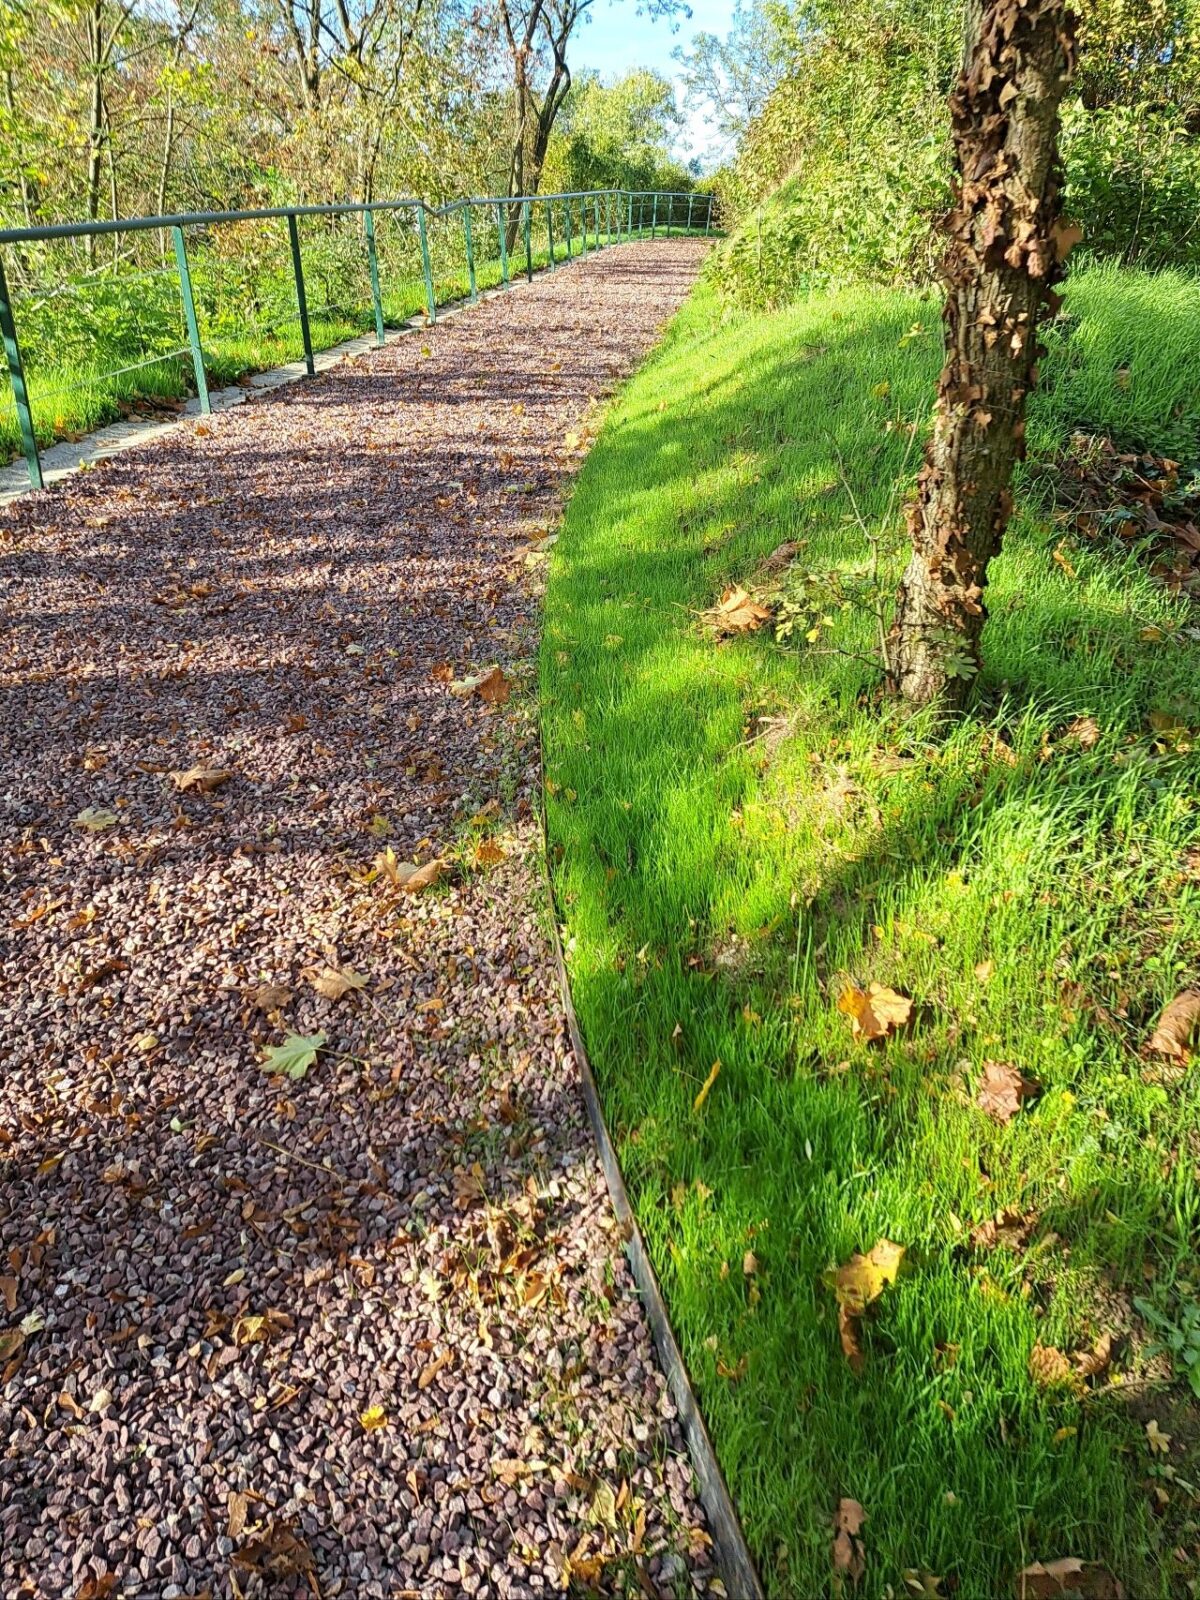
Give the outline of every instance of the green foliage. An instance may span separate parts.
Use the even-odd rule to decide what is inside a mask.
[[[727,297],[754,308],[780,306],[811,285],[857,278],[893,283],[925,284],[936,261],[931,225],[948,202],[951,156],[946,102],[961,51],[962,0],[812,0],[794,12],[790,67],[742,138],[736,161],[717,177],[723,213],[738,224],[713,267]],[[1157,265],[1200,263],[1200,0],[1099,0],[1087,13],[1076,93],[1064,111],[1062,145],[1068,207],[1082,226],[1089,251]]]
[[[1136,1309],[1155,1332],[1157,1339],[1147,1348],[1147,1355],[1166,1354],[1170,1356],[1176,1375],[1187,1382],[1196,1396],[1200,1399],[1200,1304],[1193,1299],[1182,1300],[1175,1312],[1166,1310],[1144,1297],[1137,1297],[1134,1302]]]
[[[1114,1375],[1141,1377],[1146,1329],[1129,1303],[1189,1274],[1200,1213],[1198,1074],[1162,1087],[1141,1050],[1155,1017],[1200,964],[1200,901],[1186,863],[1200,844],[1193,755],[1162,749],[1147,718],[1160,710],[1200,727],[1200,672],[1185,599],[1168,591],[1122,541],[1085,541],[1043,518],[1025,488],[990,584],[980,709],[940,737],[876,695],[875,621],[866,608],[826,609],[818,641],[780,648],[767,629],[719,644],[696,618],[731,584],[750,584],[783,540],[799,546],[796,606],[854,590],[868,568],[863,526],[889,533],[883,574],[894,586],[903,539],[898,506],[917,466],[907,429],[925,426],[940,353],[934,301],[872,285],[812,294],[776,316],[729,311],[705,285],[622,396],[582,469],[551,562],[540,667],[550,840],[575,1002],[631,1193],[723,1466],[770,1594],[788,1600],[830,1593],[831,1512],[843,1495],[863,1504],[869,1534],[864,1595],[902,1588],[904,1572],[941,1574],[940,1592],[974,1600],[1013,1594],[1024,1564],[1068,1555],[1105,1562],[1138,1600],[1166,1600],[1193,1507],[1186,1494],[1159,1508],[1146,1494],[1146,1437],[1120,1396],[1142,1387],[1042,1390],[1028,1368],[1034,1343],[1086,1352],[1104,1330],[1124,1336]],[[1070,332],[1045,361],[1039,438],[1053,449],[1112,387],[1114,358],[1134,359],[1126,400],[1149,444],[1173,438],[1178,398],[1200,385],[1200,342],[1181,338],[1182,280],[1084,269],[1066,287]],[[906,1246],[911,1269],[863,1319],[864,1375],[848,1369],[824,1274],[883,1237]],[[853,1041],[835,1000],[847,978],[891,986],[916,1001],[911,1029],[873,1048]],[[985,1061],[1009,1061],[1042,1087],[1004,1127],[973,1103]],[[1031,1219],[1015,1246],[971,1236],[1005,1207]],[[692,1105],[715,1060],[722,1066],[699,1117]],[[1196,1467],[1177,1438],[1171,1464],[1191,1483]],[[1069,730],[1088,716],[1099,732],[1087,749]],[[1050,559],[1066,534],[1070,571]]]
[[[652,70],[643,69],[628,73],[608,86],[591,73],[573,88],[558,121],[543,170],[542,189],[548,191],[577,190],[612,187],[635,189],[691,190],[695,185],[692,177],[669,153],[669,144],[682,123],[670,81]]]

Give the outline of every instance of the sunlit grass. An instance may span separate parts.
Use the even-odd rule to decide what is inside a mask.
[[[777,646],[767,633],[716,645],[696,616],[786,538],[801,541],[803,566],[861,568],[869,556],[846,487],[873,526],[906,464],[907,422],[927,418],[940,353],[936,303],[874,290],[819,296],[775,317],[727,319],[703,287],[612,412],[581,474],[551,566],[541,666],[551,843],[574,996],[621,1158],[722,1463],[772,1595],[828,1593],[832,1512],[843,1495],[866,1507],[867,1594],[905,1594],[905,1571],[955,1576],[962,1599],[1008,1593],[1024,1562],[1070,1555],[1104,1560],[1138,1597],[1167,1594],[1189,1501],[1159,1524],[1150,1508],[1146,1436],[1117,1391],[1084,1399],[1036,1387],[1026,1365],[1035,1340],[1073,1352],[1109,1328],[1126,1341],[1117,1371],[1139,1363],[1134,1293],[1175,1305],[1193,1292],[1200,1098],[1194,1078],[1164,1086],[1138,1053],[1160,1004],[1197,975],[1200,929],[1194,758],[1155,741],[1150,711],[1200,725],[1200,671],[1182,608],[1126,550],[1077,542],[1027,509],[993,570],[980,708],[942,737],[881,699],[877,672],[849,655]],[[1050,362],[1035,424],[1044,449],[1112,411],[1073,416],[1078,394],[1103,395],[1131,294],[1162,326],[1136,335],[1127,395],[1146,443],[1200,392],[1200,349],[1144,280],[1090,273],[1071,292],[1087,332]],[[884,1236],[906,1246],[910,1270],[866,1320],[866,1373],[856,1378],[840,1352],[834,1300],[821,1274]],[[883,1047],[855,1045],[834,1001],[847,979],[888,984],[916,1000],[915,1026]],[[972,1104],[986,1060],[1014,1062],[1042,1091],[1006,1128]],[[970,1229],[1007,1205],[1038,1215],[1027,1251],[971,1249]],[[829,637],[840,650],[871,652],[874,622],[848,612]],[[1086,715],[1102,732],[1086,750],[1067,731]],[[715,1061],[722,1068],[701,1112],[692,1103]]]

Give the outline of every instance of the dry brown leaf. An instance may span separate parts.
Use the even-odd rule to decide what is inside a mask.
[[[474,853],[474,861],[476,866],[482,868],[489,868],[497,865],[505,859],[505,852],[501,846],[492,839],[483,839],[477,846]]]
[[[913,1001],[888,987],[872,982],[865,991],[850,983],[842,992],[837,1001],[837,1009],[850,1018],[854,1038],[870,1042],[882,1040],[906,1024],[911,1017]]]
[[[267,1014],[279,1010],[290,1002],[293,997],[292,991],[284,986],[276,984],[261,984],[253,991],[251,997],[254,1005]]]
[[[1078,1377],[1082,1380],[1102,1375],[1108,1368],[1112,1362],[1113,1339],[1111,1333],[1105,1332],[1098,1338],[1090,1351],[1075,1351],[1071,1357]]]
[[[1029,1376],[1038,1387],[1045,1389],[1073,1385],[1075,1372],[1068,1358],[1057,1348],[1036,1343],[1031,1351],[1028,1363]]]
[[[717,606],[701,614],[708,620],[719,635],[738,634],[757,630],[772,620],[773,613],[770,608],[753,599],[749,592],[739,585],[726,590]]]
[[[480,699],[488,704],[497,705],[507,703],[511,694],[511,686],[499,665],[489,668],[485,673],[450,682],[450,692],[458,698],[467,698],[477,693]]]
[[[270,1525],[262,1534],[252,1538],[230,1557],[233,1566],[274,1578],[285,1578],[315,1574],[315,1559],[306,1541],[288,1523],[278,1522]]]
[[[230,1491],[227,1497],[227,1535],[232,1539],[239,1538],[245,1527],[248,1516],[249,1503],[246,1495],[237,1491]]]
[[[232,1334],[235,1345],[241,1347],[267,1342],[277,1333],[288,1330],[293,1324],[292,1318],[286,1314],[269,1308],[265,1313],[245,1313],[236,1317],[232,1325]]]
[[[319,995],[333,1003],[350,993],[364,990],[368,982],[367,978],[350,967],[340,968],[328,964],[321,967],[307,967],[302,970],[302,975]]]
[[[179,792],[211,793],[229,781],[234,775],[233,770],[199,766],[195,766],[187,770],[171,771],[170,776]]]
[[[446,864],[438,857],[420,866],[413,862],[399,862],[390,846],[375,857],[374,865],[377,872],[386,877],[396,887],[410,893],[418,893],[438,882]]]
[[[976,1104],[1001,1125],[1008,1124],[1020,1109],[1023,1100],[1036,1094],[1039,1086],[1036,1082],[1024,1078],[1014,1066],[1006,1062],[984,1061],[983,1073],[976,1095]]]
[[[977,1249],[1004,1247],[1016,1250],[1024,1249],[1039,1216],[1036,1211],[1023,1212],[1013,1206],[996,1212],[993,1216],[971,1230],[970,1243]]]
[[[1066,1557],[1047,1563],[1033,1562],[1016,1575],[1016,1600],[1057,1600],[1068,1596],[1075,1600],[1123,1600],[1125,1591],[1120,1583],[1108,1570],[1097,1563],[1086,1562],[1074,1557]]]
[[[1064,741],[1076,742],[1083,750],[1089,750],[1095,747],[1101,736],[1101,728],[1092,716],[1076,718],[1068,727],[1064,735]]]
[[[424,1390],[432,1383],[439,1373],[453,1361],[453,1351],[449,1348],[444,1351],[423,1369],[418,1378],[418,1390]]]
[[[852,1371],[856,1374],[862,1373],[865,1360],[860,1341],[861,1322],[859,1317],[850,1312],[845,1305],[839,1303],[838,1310],[839,1339],[843,1353]]]
[[[849,1579],[851,1583],[858,1584],[865,1572],[865,1547],[859,1535],[866,1518],[862,1505],[854,1499],[841,1498],[834,1518],[833,1565],[834,1572]]]
[[[1176,996],[1162,1011],[1149,1043],[1149,1048],[1157,1053],[1179,1059],[1185,1056],[1200,1023],[1200,989],[1188,989]]]
[[[0,1292],[3,1296],[7,1311],[10,1313],[15,1312],[18,1298],[18,1279],[13,1276],[5,1275],[0,1278]]]

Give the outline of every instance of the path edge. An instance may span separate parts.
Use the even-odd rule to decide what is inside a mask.
[[[700,1500],[712,1534],[719,1573],[731,1600],[767,1600],[670,1322],[664,1299],[627,1192],[616,1150],[607,1127],[596,1082],[573,1003],[559,927],[557,903],[550,869],[544,762],[539,761],[541,782],[539,814],[543,876],[559,987],[590,1126],[597,1145],[608,1192],[625,1242],[625,1252],[648,1321],[655,1349],[682,1425]]]

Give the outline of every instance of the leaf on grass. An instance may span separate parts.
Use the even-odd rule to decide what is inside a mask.
[[[773,612],[769,607],[754,599],[747,590],[738,585],[725,590],[718,605],[700,614],[712,625],[718,635],[738,634],[757,630],[773,619]]]
[[[1184,1057],[1200,1024],[1200,989],[1188,989],[1176,996],[1162,1011],[1149,1043],[1149,1048],[1157,1053],[1178,1059]]]
[[[716,1081],[721,1069],[721,1063],[718,1059],[713,1064],[704,1082],[693,1101],[693,1111],[698,1112],[702,1109]]]
[[[969,1236],[971,1245],[977,1249],[989,1249],[999,1247],[1021,1250],[1026,1247],[1031,1233],[1038,1220],[1038,1213],[1034,1211],[1022,1212],[1019,1208],[1009,1207],[996,1212],[993,1216],[973,1228]]]
[[[234,775],[232,770],[215,768],[198,765],[186,770],[172,771],[170,776],[177,789],[184,793],[192,792],[207,794],[213,792],[229,781]]]
[[[1002,1126],[1011,1121],[1021,1108],[1023,1100],[1037,1094],[1040,1086],[1034,1081],[1024,1078],[1014,1066],[1004,1062],[984,1061],[983,1073],[976,1095],[976,1104]]]
[[[1065,1557],[1048,1563],[1034,1562],[1024,1568],[1017,1574],[1015,1591],[1018,1600],[1059,1600],[1062,1596],[1073,1600],[1123,1600],[1125,1591],[1119,1581],[1105,1568],[1098,1563],[1086,1562],[1074,1557]]]
[[[882,1040],[909,1022],[913,1001],[888,987],[872,982],[865,991],[850,982],[837,1000],[837,1009],[850,1018],[853,1037],[869,1042]]]
[[[119,819],[113,811],[105,809],[89,807],[81,811],[75,819],[76,824],[91,832],[98,832],[116,825]]]
[[[1072,1358],[1076,1372],[1080,1380],[1084,1380],[1102,1375],[1112,1363],[1113,1339],[1111,1333],[1105,1331],[1096,1341],[1091,1350],[1074,1352]]]
[[[865,1546],[859,1536],[866,1517],[862,1504],[850,1498],[841,1498],[834,1519],[834,1534],[832,1558],[834,1572],[857,1584],[865,1573]]]
[[[1073,1385],[1075,1376],[1070,1360],[1057,1348],[1036,1343],[1029,1356],[1028,1369],[1030,1377],[1037,1387],[1047,1389]]]
[[[1152,1419],[1144,1425],[1151,1452],[1168,1455],[1172,1436],[1161,1431],[1157,1420]]]
[[[885,1288],[896,1281],[907,1248],[881,1237],[867,1254],[855,1253],[845,1265],[828,1271],[824,1276],[825,1283],[833,1289],[839,1303],[854,1315],[859,1315],[880,1296]]]
[[[266,1071],[282,1073],[294,1080],[303,1079],[327,1041],[327,1036],[323,1031],[311,1036],[289,1034],[282,1045],[269,1047],[264,1051],[262,1064]]]
[[[859,1337],[861,1329],[859,1318],[848,1310],[845,1305],[838,1304],[838,1319],[839,1339],[843,1353],[852,1371],[856,1374],[862,1373],[865,1360]]]
[[[380,1405],[374,1405],[360,1413],[359,1420],[361,1427],[367,1432],[379,1430],[388,1426],[389,1420],[385,1409]]]
[[[318,994],[334,1003],[350,993],[364,990],[368,982],[367,978],[350,967],[342,968],[327,964],[321,967],[307,967],[302,970],[302,976],[307,979]]]
[[[1089,750],[1095,747],[1101,736],[1101,728],[1092,716],[1076,718],[1066,729],[1064,740],[1076,743],[1082,750]]]
[[[506,703],[510,699],[511,685],[498,664],[482,674],[452,681],[450,685],[450,692],[457,697],[465,699],[476,693],[484,703],[497,705]]]

